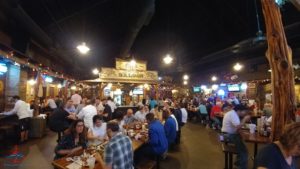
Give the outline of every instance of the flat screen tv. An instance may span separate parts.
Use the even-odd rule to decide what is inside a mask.
[[[239,92],[240,91],[240,87],[239,84],[230,84],[232,85],[227,85],[228,91],[231,92]]]
[[[194,93],[199,92],[201,91],[201,88],[199,87],[193,87],[193,92],[196,92]]]
[[[143,95],[143,89],[141,88],[137,88],[133,89],[132,93],[134,94],[132,95]]]

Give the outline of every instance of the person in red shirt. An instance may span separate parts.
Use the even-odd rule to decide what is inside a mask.
[[[222,103],[220,102],[216,102],[216,105],[213,106],[211,110],[210,117],[213,122],[212,126],[214,130],[215,129],[219,129],[221,128],[221,124],[220,120],[215,116],[218,115],[222,113],[222,107],[221,109],[222,105],[221,107]]]

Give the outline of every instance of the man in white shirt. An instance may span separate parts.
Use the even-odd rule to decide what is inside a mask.
[[[241,169],[247,169],[248,165],[248,152],[247,148],[243,142],[238,131],[246,122],[250,120],[251,116],[247,115],[248,110],[246,106],[240,105],[236,105],[233,110],[230,111],[226,113],[223,119],[223,122],[222,131],[231,143],[233,143],[236,147],[238,152],[237,156],[237,160],[235,163],[236,166]],[[244,118],[241,120],[240,122],[240,118]]]
[[[57,108],[57,106],[53,98],[49,96],[48,95],[46,103],[43,109],[43,112],[50,111],[52,111]]]
[[[29,105],[25,102],[21,100],[19,96],[13,96],[12,101],[15,102],[14,108],[11,111],[7,112],[3,112],[2,114],[6,115],[10,115],[17,114],[19,120],[20,134],[20,141],[21,143],[28,140],[28,135],[30,116],[30,110]]]
[[[95,102],[95,106],[98,112],[98,114],[100,114],[104,111],[104,107],[102,103],[100,98],[98,97],[97,97]]]
[[[96,114],[97,116],[97,110],[95,106],[94,107],[95,101],[94,99],[90,100],[87,100],[87,105],[81,110],[77,116],[77,118],[85,120],[84,121],[84,123],[85,127],[90,128],[94,127],[93,126],[93,118]]]
[[[81,102],[82,98],[78,93],[78,91],[75,91],[75,95],[74,93],[71,97],[71,101],[72,99],[73,103],[75,106],[76,108]]]
[[[111,97],[108,97],[107,99],[107,103],[111,108],[113,114],[117,108],[116,104],[113,102]]]
[[[136,112],[134,116],[136,120],[138,120],[140,122],[145,122],[146,120],[146,116],[147,112],[146,114],[144,106],[140,106],[138,111]]]
[[[183,125],[187,123],[188,115],[187,111],[184,106],[182,102],[180,105],[181,108],[180,109],[182,113],[182,121]]]

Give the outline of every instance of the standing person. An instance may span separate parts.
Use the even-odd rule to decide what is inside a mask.
[[[7,115],[11,115],[15,114],[18,116],[19,122],[18,120],[19,125],[20,135],[20,142],[22,143],[28,140],[28,132],[30,124],[29,125],[30,117],[30,112],[29,105],[25,102],[21,100],[19,96],[14,96],[13,95],[12,100],[15,104],[13,109],[12,110],[7,112],[3,112],[2,114]]]
[[[94,99],[90,99],[92,100],[87,100],[87,105],[81,110],[77,116],[79,119],[83,119],[85,127],[88,129],[93,127],[93,118],[96,114],[97,116],[97,110],[95,106],[94,107],[95,101]]]
[[[107,99],[107,103],[110,107],[112,112],[112,118],[114,118],[114,113],[117,108],[116,104],[114,102],[111,97],[108,97]]]
[[[266,146],[261,149],[256,157],[254,165],[255,165],[255,168],[260,169],[298,169],[296,157],[300,155],[300,122],[295,122],[297,123],[293,123],[286,126],[283,133],[279,139],[279,140]]]
[[[60,95],[57,95],[54,100],[55,100],[55,105],[56,103],[57,107],[61,107],[63,103],[62,97],[61,99],[59,96]]]
[[[208,112],[206,106],[204,102],[205,101],[201,101],[199,106],[198,109],[199,116],[202,124],[206,124],[206,123],[208,119],[207,120]]]
[[[54,100],[51,96],[47,96],[46,100],[46,104],[45,104],[43,109],[43,113],[47,111],[51,111],[52,112],[55,108],[56,110],[57,106]]]
[[[103,169],[133,169],[133,155],[132,144],[131,139],[127,136],[119,132],[119,126],[117,122],[113,121],[107,123],[107,134],[110,139],[104,150],[104,160],[102,160],[101,156],[98,154],[96,154],[96,159],[101,165]]]
[[[184,108],[184,103],[181,103],[180,105],[180,109],[182,113],[182,126],[184,126],[187,122],[188,117],[188,113],[185,107]]]
[[[168,144],[169,148],[175,143],[176,137],[176,123],[175,119],[174,119],[169,115],[171,114],[170,111],[166,110],[163,110],[163,118],[165,121],[164,128],[167,140],[168,140]]]
[[[88,134],[87,137],[89,141],[88,140],[88,145],[98,145],[103,142],[107,139],[106,129],[107,127],[107,123],[103,122],[102,121],[102,117],[99,115],[95,115],[93,118],[93,127],[92,127],[88,130]]]
[[[50,130],[51,130],[58,133],[58,143],[61,139],[62,135],[65,130],[69,128],[69,127],[72,122],[71,117],[72,119],[72,113],[70,113],[67,111],[65,110],[73,106],[73,103],[71,99],[69,99],[65,104],[61,104],[61,106],[54,110],[54,111],[50,117],[49,118],[49,126]]]
[[[236,105],[233,110],[230,111],[226,113],[223,119],[222,131],[228,139],[229,141],[235,145],[238,152],[237,153],[237,160],[235,163],[236,166],[241,169],[247,169],[248,163],[248,152],[247,148],[243,142],[239,133],[238,130],[240,130],[243,125],[248,121],[250,120],[251,116],[247,115],[247,111],[248,111],[247,107],[240,105]],[[242,118],[241,122],[240,118]]]
[[[150,106],[150,110],[151,110],[157,105],[158,105],[157,101],[153,99],[155,98],[151,97],[149,105]]]
[[[75,114],[79,114],[79,113],[87,104],[86,105],[88,98],[87,97],[83,97],[83,100],[82,98],[81,102],[77,107],[75,111]]]
[[[78,93],[78,91],[75,91],[75,94],[72,95],[71,98],[75,107],[77,107],[80,103],[82,99],[82,98]]]
[[[101,101],[100,97],[97,97],[95,101],[95,106],[97,110],[98,114],[100,114],[104,111],[104,107]]]
[[[104,109],[102,113],[99,114],[103,116],[103,120],[106,122],[110,121],[112,118],[112,112],[111,107],[107,104],[107,100],[106,99],[102,99],[102,103],[104,107]]]
[[[84,122],[81,120],[77,120],[73,122],[68,131],[68,132],[58,144],[55,149],[55,155],[56,153],[55,159],[59,159],[60,158],[78,151],[86,148],[87,146],[86,131],[84,126]]]

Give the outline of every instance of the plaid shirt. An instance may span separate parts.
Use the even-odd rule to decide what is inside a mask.
[[[104,158],[105,164],[111,164],[113,169],[133,169],[133,154],[132,143],[129,137],[121,134],[121,132],[113,137],[112,138],[106,146],[105,149],[104,154]]]

